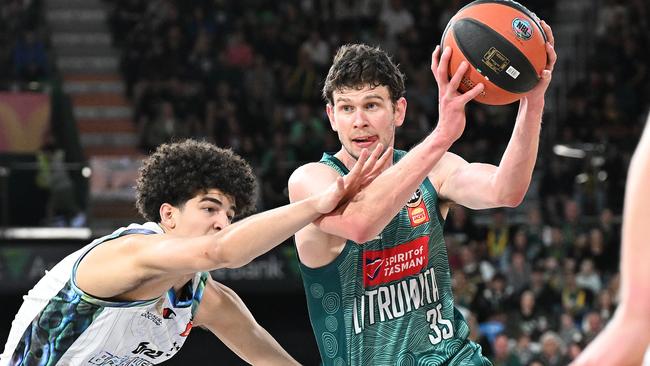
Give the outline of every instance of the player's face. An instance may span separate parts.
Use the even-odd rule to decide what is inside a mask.
[[[327,112],[332,127],[337,133],[344,152],[357,160],[363,147],[372,151],[379,142],[386,148],[394,145],[395,126],[400,126],[403,122],[406,109],[406,100],[402,97],[393,105],[387,86],[371,87],[367,85],[363,89],[347,88],[333,93],[334,106],[327,105]]]
[[[178,210],[176,217],[177,233],[181,235],[194,236],[213,234],[227,227],[231,222],[235,214],[235,203],[233,197],[226,195],[218,189],[210,189],[205,193],[199,193],[193,198],[187,201],[183,207]]]

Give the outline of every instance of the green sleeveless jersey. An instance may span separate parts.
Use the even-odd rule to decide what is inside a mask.
[[[427,177],[409,201],[376,238],[364,243],[358,243],[348,240],[341,254],[331,264],[313,269],[300,264],[311,322],[324,365],[342,366],[347,365],[440,365],[445,364],[490,365],[481,355],[479,346],[467,340],[469,329],[461,314],[455,309],[446,247],[443,238],[443,219],[440,215],[437,193]],[[321,162],[333,168],[343,176],[350,171],[333,155],[324,154]],[[394,161],[399,160],[406,152],[395,150]]]

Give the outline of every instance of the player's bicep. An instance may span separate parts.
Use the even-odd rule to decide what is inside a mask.
[[[495,198],[497,193],[494,182],[497,167],[491,164],[477,163],[469,163],[460,156],[447,152],[438,165],[432,173],[432,177],[435,181],[438,192],[441,199],[448,200],[472,209],[482,209],[496,207],[497,205]]]

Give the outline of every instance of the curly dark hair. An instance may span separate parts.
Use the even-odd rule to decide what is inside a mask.
[[[236,205],[236,218],[240,218],[253,212],[257,194],[257,183],[250,166],[244,159],[229,149],[222,149],[210,143],[191,139],[177,142],[162,144],[146,159],[139,171],[139,176],[136,183],[136,206],[141,215],[148,221],[160,222],[159,209],[164,202],[180,208],[189,200],[198,194],[214,188],[218,189],[225,194],[233,197]]]
[[[375,87],[382,85],[388,88],[393,104],[405,94],[405,76],[382,49],[362,44],[347,44],[340,47],[334,58],[323,86],[322,95],[325,101],[334,106],[333,92],[342,90],[344,88],[352,88],[361,89],[368,85]]]

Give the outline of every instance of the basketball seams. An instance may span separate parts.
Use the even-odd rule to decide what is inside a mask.
[[[546,37],[535,15],[519,3],[512,1],[477,0],[462,8],[454,15],[445,28],[441,41],[442,47],[451,46],[456,52],[451,56],[449,70],[451,76],[463,60],[467,60],[471,66],[464,76],[459,90],[464,93],[480,81],[485,84],[484,92],[474,99],[478,102],[493,105],[500,105],[512,103],[529,91],[539,82],[541,74],[547,64]],[[492,44],[488,45],[482,40],[484,36]]]
[[[481,65],[477,59],[477,54],[470,52],[469,47],[466,47],[462,42],[458,42],[458,36],[454,29],[454,37],[459,48],[467,60],[472,66],[486,71],[480,74],[487,78],[500,88],[514,94],[522,94],[531,90],[539,79],[534,66],[524,54],[499,33],[492,29],[487,25],[473,18],[463,18],[454,24],[455,27],[463,22],[471,23],[481,28],[483,32],[489,33],[501,42],[498,46],[503,50],[510,48],[510,52],[506,53],[511,57],[517,57],[516,62],[510,61],[510,65],[517,65],[517,70],[521,73],[519,82],[525,78],[529,80],[528,83],[519,87],[520,83],[513,83],[514,79],[507,75],[503,75],[505,71],[500,72],[492,71],[484,65]]]

